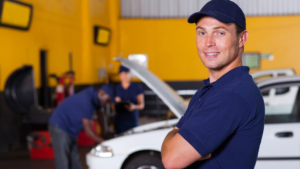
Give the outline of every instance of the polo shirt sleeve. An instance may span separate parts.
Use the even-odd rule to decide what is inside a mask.
[[[179,121],[176,125],[176,127],[180,129],[184,123],[185,119],[185,116],[182,116]]]
[[[117,85],[115,88],[114,97],[115,97],[119,96],[120,98],[120,85]]]
[[[142,86],[139,84],[137,84],[137,94],[136,92],[137,95],[145,93],[144,92]]]
[[[93,87],[90,87],[83,91],[84,93],[85,91],[85,97],[83,97],[77,98],[80,100],[76,103],[79,105],[80,111],[82,113],[81,117],[85,119],[92,120],[92,119],[94,112],[100,108],[100,104],[98,98],[98,91],[97,89]]]
[[[250,111],[249,105],[244,98],[237,94],[233,92],[224,92],[217,95],[209,100],[206,100],[200,108],[195,107],[192,113],[188,119],[184,123],[181,127],[178,132],[187,142],[195,148],[200,155],[204,157],[213,152],[232,134],[234,133],[241,123],[245,118],[249,117]]]
[[[95,111],[95,108],[93,103],[91,101],[90,103],[86,103],[80,104],[81,119],[83,118],[85,119],[92,120],[93,115]]]
[[[199,89],[194,95],[191,99],[189,103],[189,105],[187,109],[184,114],[180,119],[178,123],[177,122],[176,127],[180,129],[185,122],[186,116],[188,115],[186,115],[187,113],[186,112],[189,112],[192,106],[193,104],[194,106],[194,104],[199,92],[201,89]]]
[[[197,93],[191,98],[191,99],[189,103],[189,105],[185,113],[180,119],[176,126],[176,127],[180,129],[185,122],[186,117],[186,115],[187,117],[186,112],[189,112],[191,108],[191,105],[193,105],[195,101],[195,97],[198,96]]]
[[[92,114],[84,113],[82,115],[82,119],[85,119],[92,120],[93,114],[92,112]]]

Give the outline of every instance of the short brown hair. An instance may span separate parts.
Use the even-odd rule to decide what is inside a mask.
[[[240,34],[245,30],[238,25],[239,24],[233,23],[234,25],[235,25],[237,38],[238,38]],[[242,54],[244,51],[244,45],[242,48]],[[231,24],[232,24],[232,23],[228,23]]]
[[[245,30],[238,25],[239,24],[233,23],[233,24],[235,25],[236,31],[236,35],[238,36]]]

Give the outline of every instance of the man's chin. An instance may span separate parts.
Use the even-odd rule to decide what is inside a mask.
[[[205,65],[205,66],[207,69],[217,71],[222,69],[223,67],[216,65]]]

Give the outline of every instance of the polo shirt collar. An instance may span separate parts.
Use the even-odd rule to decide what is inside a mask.
[[[235,68],[231,70],[225,74],[216,81],[212,83],[210,83],[209,78],[204,80],[203,81],[204,87],[208,86],[210,85],[214,87],[219,86],[221,86],[228,82],[237,78],[241,75],[250,71],[249,67],[245,66],[241,66],[236,68]]]

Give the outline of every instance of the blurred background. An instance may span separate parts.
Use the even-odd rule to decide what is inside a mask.
[[[208,0],[13,0],[0,0],[0,135],[0,168],[10,166],[13,161],[19,158],[25,161],[30,159],[28,148],[28,134],[33,130],[45,130],[47,121],[47,115],[38,116],[42,113],[52,112],[57,104],[57,100],[62,99],[80,91],[88,86],[99,86],[110,83],[115,84],[119,83],[118,70],[121,63],[114,61],[113,57],[123,57],[140,64],[172,87],[179,95],[188,100],[202,85],[202,80],[208,78],[208,72],[198,57],[195,41],[195,24],[187,24],[187,17],[194,12],[199,11]],[[300,72],[298,52],[300,35],[300,0],[233,0],[242,8],[246,16],[247,29],[249,33],[249,38],[245,46],[245,51],[243,57],[243,64],[251,68],[251,73],[262,70],[292,68],[296,73]],[[168,108],[144,83],[133,75],[132,81],[139,83],[143,86],[145,97],[145,109],[140,112],[140,124],[166,119]],[[23,162],[30,168],[34,168],[35,163],[29,162]],[[81,149],[83,155],[91,149]],[[54,162],[50,160],[49,166],[54,167]],[[63,88],[63,97],[58,91]],[[37,168],[44,163],[37,164]]]

